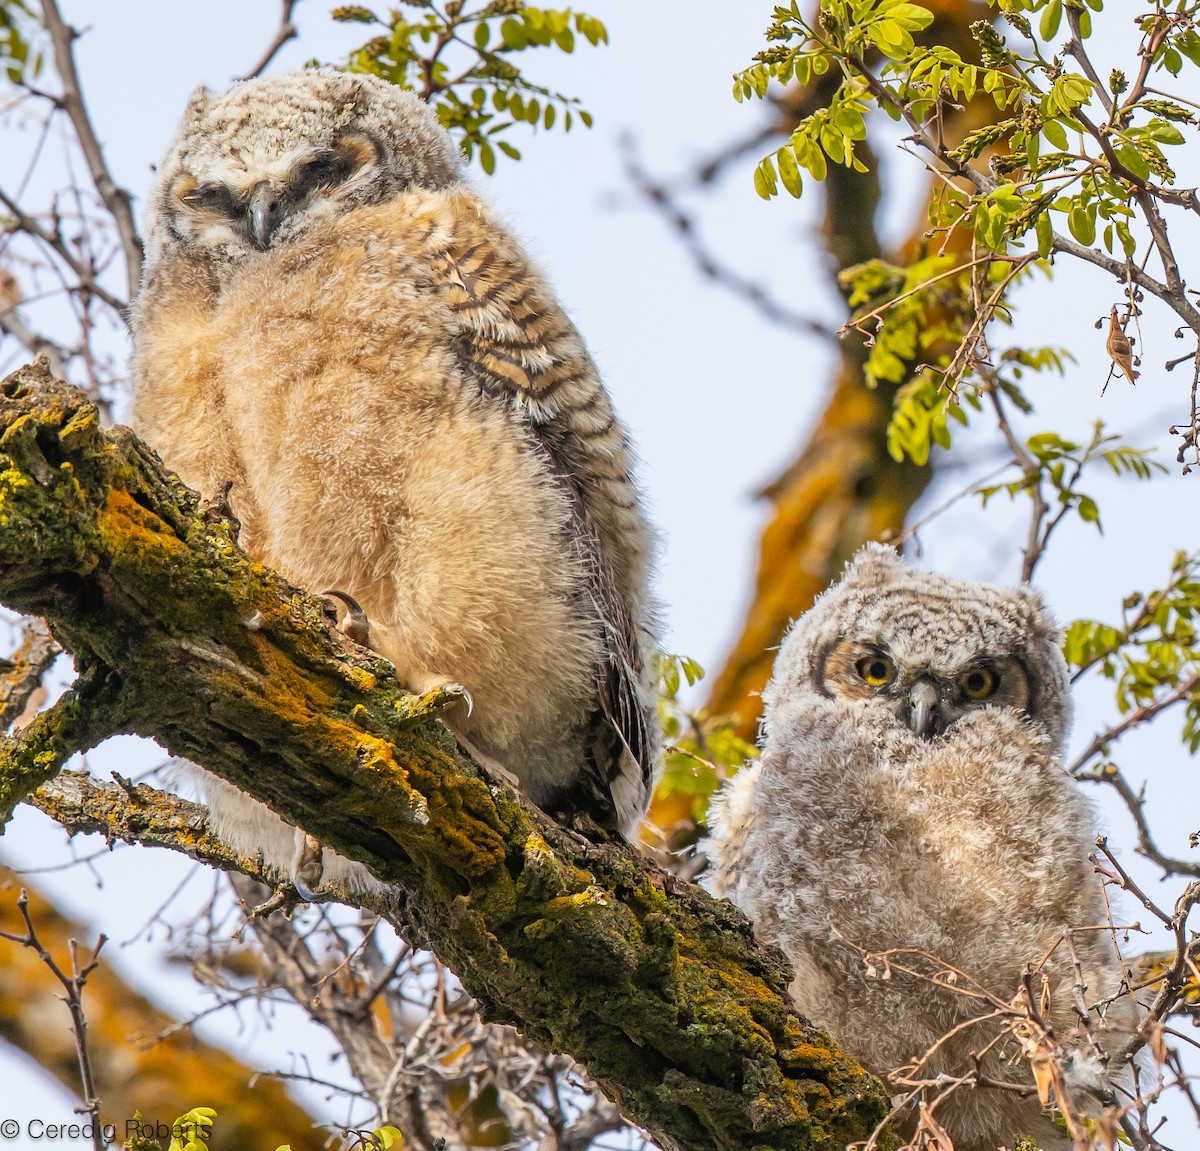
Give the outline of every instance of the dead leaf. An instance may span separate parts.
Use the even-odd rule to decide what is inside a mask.
[[[1120,1121],[1123,1113],[1121,1108],[1111,1107],[1104,1110],[1095,1121],[1092,1134],[1097,1151],[1118,1151],[1121,1133]]]
[[[1055,1092],[1057,1067],[1053,1050],[1044,1045],[1038,1045],[1028,1053],[1032,1071],[1035,1081],[1039,1102],[1043,1108],[1048,1107]]]
[[[1107,351],[1110,357],[1123,373],[1132,385],[1140,375],[1133,367],[1133,346],[1118,321],[1117,309],[1115,305],[1110,310],[1109,326],[1106,344]]]
[[[933,1117],[932,1112],[925,1101],[921,1101],[919,1108],[919,1122],[916,1135],[925,1137],[924,1145],[927,1151],[954,1151],[954,1145],[953,1141],[947,1132]]]
[[[1164,1023],[1160,1020],[1149,1020],[1143,1025],[1142,1033],[1145,1038],[1147,1047],[1157,1067],[1161,1068],[1165,1065],[1169,1052],[1166,1043],[1166,1029]]]

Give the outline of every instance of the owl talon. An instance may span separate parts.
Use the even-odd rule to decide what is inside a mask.
[[[297,828],[295,834],[295,850],[290,871],[291,882],[302,899],[308,902],[314,902],[320,899],[319,890],[324,872],[323,847],[320,841]]]
[[[338,628],[346,637],[362,647],[370,647],[370,621],[361,605],[347,593],[334,589],[328,589],[320,593],[326,597],[333,598],[341,602],[347,610],[346,618]]]
[[[460,702],[465,703],[468,719],[473,711],[473,699],[469,690],[462,683],[448,682],[437,685],[430,690],[432,708],[439,711],[451,707]]]

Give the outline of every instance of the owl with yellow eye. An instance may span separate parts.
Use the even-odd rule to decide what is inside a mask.
[[[1088,858],[1095,835],[1092,813],[1061,761],[1069,708],[1068,680],[1055,625],[1039,593],[1028,587],[1009,589],[913,570],[890,548],[870,544],[786,636],[766,691],[762,758],[741,770],[711,811],[708,889],[737,903],[753,919],[757,935],[783,948],[796,971],[791,991],[798,1008],[873,1072],[883,1076],[933,1051],[921,1075],[1005,1080],[1029,1094],[983,1087],[955,1090],[936,1111],[958,1151],[992,1151],[1032,1135],[1046,1151],[1070,1145],[1037,1105],[1027,1053],[989,1010],[989,1004],[962,992],[979,986],[1006,1004],[1017,995],[1027,968],[1047,977],[1053,1033],[1060,1046],[1064,1082],[1095,1097],[1121,1090],[1119,1068],[1105,1068],[1071,1003],[1075,975],[1067,947],[1054,947],[1065,926],[1092,928],[1107,921],[1100,887]],[[1091,930],[1073,936],[1090,1004],[1101,1005],[1122,983],[1106,932]],[[1115,1050],[1134,1027],[1132,1003],[1124,999],[1092,1011],[1093,1030]],[[946,982],[923,980],[863,956],[900,950],[896,964],[960,973]]]

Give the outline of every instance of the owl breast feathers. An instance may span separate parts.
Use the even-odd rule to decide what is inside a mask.
[[[360,601],[371,623],[371,641],[413,691],[460,684],[471,701],[446,713],[449,725],[484,763],[513,774],[532,801],[561,816],[581,811],[600,824],[629,831],[644,812],[658,743],[646,676],[655,623],[646,583],[653,545],[634,482],[631,446],[579,335],[528,258],[461,176],[457,150],[419,99],[371,76],[303,72],[237,84],[224,96],[197,90],[158,171],[148,204],[148,262],[134,312],[133,425],[189,485],[210,494],[228,480],[246,551],[309,589],[337,588]],[[270,863],[291,855],[291,832],[264,809],[208,777],[203,781],[218,824],[237,847],[260,848],[270,827]]]
[[[745,909],[760,936],[781,946],[793,963],[796,1006],[875,1072],[883,1076],[937,1049],[915,1077],[971,1076],[979,1054],[985,1076],[1032,1085],[1028,1061],[1002,1019],[973,1023],[993,1010],[980,991],[1006,1004],[1018,994],[1027,965],[1035,969],[1034,995],[1048,976],[1054,1036],[1064,1048],[1068,1082],[1105,1081],[1072,1006],[1073,967],[1064,943],[1037,969],[1065,927],[1088,928],[1107,922],[1100,889],[1087,857],[1094,838],[1092,813],[1060,762],[1069,706],[1065,665],[1057,647],[1057,632],[1039,596],[1028,587],[1012,591],[911,570],[892,550],[870,544],[849,566],[843,579],[798,620],[783,643],[766,692],[762,759],[743,769],[713,807],[708,887]],[[1067,1146],[1033,1101],[999,1090],[960,1088],[935,1112],[959,1151],[991,1151],[1023,1134],[1038,1137],[1046,1149]],[[1122,977],[1106,933],[1092,930],[1073,936],[1092,1005],[1118,991]],[[1095,1033],[1117,1047],[1133,1027],[1132,1004],[1125,999],[1092,1014]]]

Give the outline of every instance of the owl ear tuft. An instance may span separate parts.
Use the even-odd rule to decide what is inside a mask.
[[[907,570],[907,564],[894,547],[876,542],[867,542],[854,556],[847,565],[843,580],[868,583],[878,583],[891,581]]]
[[[1023,584],[1015,588],[1011,593],[1021,615],[1023,628],[1031,635],[1043,640],[1057,641],[1059,630],[1052,611],[1042,593],[1031,585]]]
[[[193,90],[189,98],[184,115],[184,121],[195,121],[206,111],[214,94],[213,90],[204,85],[200,85]]]

